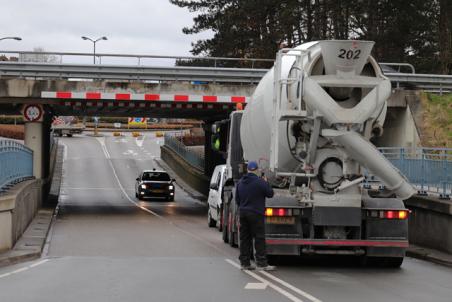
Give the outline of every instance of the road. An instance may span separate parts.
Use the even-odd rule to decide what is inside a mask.
[[[230,301],[394,301],[452,301],[452,269],[407,257],[401,269],[363,268],[348,259],[340,258],[300,259],[285,259],[274,273],[257,272],[249,273],[240,271],[237,266],[238,251],[223,243],[219,232],[207,227],[206,206],[193,199],[176,185],[176,202],[149,201],[141,202],[135,199],[134,182],[141,170],[155,167],[162,139],[148,133],[144,138],[116,137],[107,134],[103,137],[78,136],[60,139],[66,146],[63,181],[58,214],[49,236],[49,243],[41,260],[0,268],[0,301],[16,302],[43,301]]]

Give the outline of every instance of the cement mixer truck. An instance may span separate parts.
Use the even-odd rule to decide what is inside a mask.
[[[209,206],[209,225],[214,215],[223,233],[223,240],[233,246],[238,246],[240,229],[237,217],[237,208],[234,199],[235,185],[246,170],[246,161],[256,161],[274,188],[275,196],[266,202],[266,239],[268,256],[309,254],[332,255],[355,255],[365,262],[371,261],[398,268],[402,264],[408,244],[408,212],[402,201],[416,192],[403,176],[371,143],[371,139],[382,135],[388,100],[391,92],[391,83],[383,74],[375,59],[370,55],[374,42],[368,41],[341,41],[333,40],[307,43],[292,49],[281,49],[277,54],[275,65],[262,79],[244,110],[233,112],[228,120],[220,121],[213,125],[213,145],[226,157],[226,169],[221,201],[215,216]],[[385,185],[385,189],[373,191],[363,186],[366,172],[374,175]]]

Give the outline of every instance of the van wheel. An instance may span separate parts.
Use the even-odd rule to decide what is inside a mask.
[[[211,212],[210,207],[209,205],[208,213],[207,217],[208,215],[207,221],[208,219],[208,226],[210,227],[214,227],[216,226],[216,222],[211,216]]]

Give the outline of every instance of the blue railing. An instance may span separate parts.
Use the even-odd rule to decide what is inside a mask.
[[[168,134],[164,134],[164,144],[178,154],[183,158],[191,165],[201,170],[204,170],[204,157],[200,154],[192,150],[185,146],[181,140],[182,138],[174,135]]]
[[[22,144],[12,140],[0,139],[0,192],[7,190],[10,185],[24,180],[29,179],[33,176],[33,151]]]
[[[452,189],[452,149],[442,148],[410,148],[387,147],[379,149],[386,158],[405,175],[412,184],[418,187],[420,193],[424,194],[428,191],[433,191],[438,193],[444,197],[450,196]]]

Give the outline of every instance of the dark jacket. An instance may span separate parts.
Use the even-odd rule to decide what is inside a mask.
[[[265,215],[265,199],[273,197],[274,193],[270,185],[265,181],[256,175],[252,173],[248,173],[242,177],[237,185],[235,195],[235,200],[241,212],[249,212],[256,213],[261,215]]]

